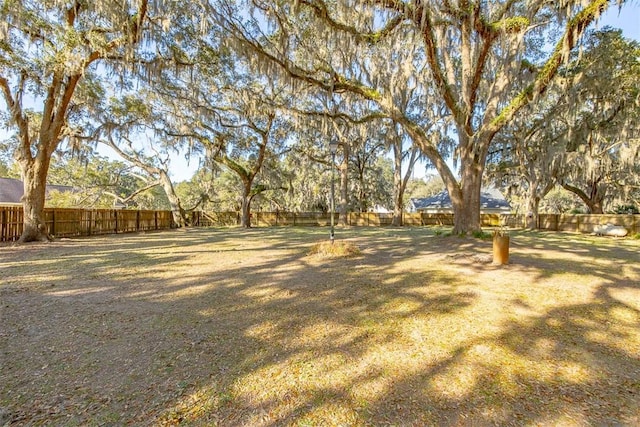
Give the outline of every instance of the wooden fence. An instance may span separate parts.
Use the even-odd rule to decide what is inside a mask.
[[[598,215],[540,214],[538,228],[542,230],[590,233],[594,231],[595,226],[609,224],[624,226],[632,235],[640,232],[640,215]],[[296,226],[326,226],[330,224],[330,217],[328,213],[305,212],[300,213],[288,212],[253,212],[251,218],[251,227]],[[231,226],[240,224],[240,215],[236,212],[193,212],[192,217],[192,225],[197,226]],[[453,214],[403,213],[403,222],[404,226],[453,226]],[[347,226],[390,226],[392,222],[392,213],[358,213],[352,212],[347,214]],[[520,228],[525,227],[525,216],[510,214],[481,214],[481,227],[492,227],[505,226],[511,228]],[[338,214],[334,214],[334,222],[338,224]]]
[[[45,212],[45,218],[49,233],[57,237],[82,236],[123,233],[167,229],[174,227],[171,211],[149,211],[127,210],[47,208]],[[640,215],[567,215],[541,214],[539,218],[539,229],[557,231],[592,233],[596,225],[612,224],[626,227],[631,235],[640,233]],[[251,218],[251,226],[256,227],[299,226],[327,226],[331,223],[329,213],[313,212],[253,212]],[[15,241],[21,236],[23,225],[22,206],[0,206],[0,241]],[[197,227],[220,226],[235,226],[240,224],[240,215],[236,212],[208,212],[196,211],[191,214],[191,225]],[[403,213],[403,223],[407,226],[453,226],[453,214]],[[368,213],[351,213],[347,214],[347,226],[389,226],[392,222],[392,214]],[[511,228],[523,228],[525,217],[520,215],[481,214],[481,227],[494,227],[504,225]],[[334,214],[334,222],[338,224],[338,214]]]
[[[328,226],[331,219],[329,213],[315,212],[252,212],[251,217],[251,227],[292,226]],[[240,224],[240,215],[236,212],[192,212],[191,223],[195,226],[231,226]],[[417,213],[405,213],[403,215],[403,225],[408,226],[453,226],[453,214],[441,213],[437,214]],[[350,226],[391,226],[393,217],[392,213],[365,213],[351,212],[347,214],[346,224]],[[482,214],[480,224],[484,227],[493,227],[503,225],[506,220],[509,227],[521,227],[524,219],[521,215]],[[334,213],[334,222],[338,225],[339,215]]]
[[[317,212],[252,212],[250,221],[252,227],[297,226],[329,226],[331,218],[329,213]],[[240,224],[240,214],[235,212],[193,212],[191,220],[193,226],[227,226]],[[352,212],[347,214],[347,226],[388,226],[392,224],[393,215],[389,213],[360,213]],[[427,225],[453,225],[453,214],[437,214],[403,213],[403,224],[416,226]],[[487,225],[500,220],[496,214],[495,218],[486,219]],[[339,224],[339,214],[334,213],[334,223]]]
[[[625,227],[631,236],[640,232],[640,215],[606,214],[599,215],[579,214],[568,215],[568,214],[557,215],[551,214],[540,214],[539,219],[538,228],[543,230],[560,231],[587,233],[593,233],[596,226],[610,224]]]
[[[165,229],[173,227],[174,225],[171,211],[123,210],[93,209],[80,209],[46,208],[44,214],[49,233],[56,237],[84,236],[123,233]],[[23,230],[23,208],[19,206],[0,206],[0,241],[14,241],[19,238]]]

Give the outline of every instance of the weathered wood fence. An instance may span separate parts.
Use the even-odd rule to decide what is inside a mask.
[[[331,218],[329,213],[315,212],[252,212],[251,217],[251,227],[296,226],[329,226]],[[192,224],[196,226],[227,226],[240,224],[240,215],[235,212],[193,212],[192,217]],[[393,217],[392,213],[362,213],[352,212],[347,214],[347,226],[391,226]],[[403,225],[412,226],[437,225],[453,225],[453,214],[403,213]],[[481,215],[482,226],[497,226],[501,224],[501,216],[497,214]],[[334,213],[334,222],[338,225],[339,215]]]
[[[593,233],[596,226],[609,224],[625,227],[631,235],[640,233],[640,215],[608,214],[593,215],[585,214],[574,214],[570,215],[566,214],[559,215],[551,214],[539,214],[538,228],[542,230],[560,231],[586,233]]]
[[[59,237],[100,235],[167,229],[176,227],[170,211],[46,208],[45,218],[50,234]],[[632,234],[640,233],[640,215],[566,215],[544,214],[539,216],[539,229],[557,231],[591,233],[597,225],[611,224],[623,226]],[[312,212],[253,212],[251,218],[251,226],[256,227],[301,226],[328,226],[330,222],[330,213]],[[21,236],[23,225],[23,211],[21,206],[0,206],[0,241],[15,241]],[[208,212],[196,211],[191,214],[191,224],[196,227],[219,226],[234,226],[240,224],[240,215],[236,212]],[[403,223],[407,226],[446,226],[453,225],[453,214],[403,213]],[[347,226],[389,226],[392,222],[392,214],[382,213],[348,213],[347,218]],[[494,227],[503,225],[514,228],[524,227],[524,215],[481,214],[481,223],[482,227]],[[338,214],[334,214],[334,222],[338,224]]]
[[[123,233],[153,230],[168,229],[174,225],[171,211],[123,210],[93,209],[80,209],[46,208],[44,214],[49,233],[56,237],[84,236]],[[23,230],[23,208],[19,206],[0,206],[0,241],[14,241],[19,238]]]

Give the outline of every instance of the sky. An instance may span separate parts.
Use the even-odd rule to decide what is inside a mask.
[[[640,41],[640,1],[635,0],[627,4],[621,9],[617,7],[610,7],[602,17],[596,28],[600,28],[606,25],[623,29],[623,34],[626,38],[633,39]]]

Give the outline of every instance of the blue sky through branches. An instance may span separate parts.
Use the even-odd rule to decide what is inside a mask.
[[[615,6],[610,7],[609,9],[594,26],[599,29],[608,26],[622,29],[624,37],[640,41],[640,1],[627,2],[622,8]],[[192,156],[190,160],[186,159],[184,154],[175,154],[171,160],[170,175],[174,182],[178,182],[190,179],[198,168],[201,159],[196,156]],[[97,148],[98,154],[117,160],[122,160],[116,155],[114,151],[100,143]],[[427,170],[424,164],[417,163],[414,173],[414,177],[423,177],[427,174],[432,174],[436,171]],[[12,130],[0,129],[0,140],[5,140],[15,132]]]

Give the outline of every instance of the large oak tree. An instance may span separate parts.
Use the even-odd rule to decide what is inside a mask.
[[[269,74],[281,73],[298,83],[311,84],[328,92],[358,97],[369,102],[401,125],[441,175],[452,200],[455,216],[454,232],[462,233],[480,229],[480,189],[488,152],[496,134],[513,119],[517,112],[545,91],[589,25],[614,2],[605,0],[550,2],[546,0],[458,1],[415,0],[409,1],[337,1],[311,0],[287,1],[275,0],[237,4],[221,0],[211,2],[212,12],[227,31],[238,38],[238,47],[255,56],[254,66]],[[432,124],[414,109],[409,112],[403,109],[394,95],[381,84],[380,71],[392,66],[398,69],[396,78],[413,79],[423,88],[416,91],[414,104],[425,111],[435,106],[420,98],[431,89],[436,91],[450,114],[457,139],[453,157],[459,166],[458,174],[447,164],[447,152],[426,131]],[[532,46],[541,43],[551,45],[544,57],[534,58],[528,56]],[[416,44],[421,48],[411,60],[405,60],[402,54]],[[418,68],[426,57],[428,68]],[[517,78],[526,73],[527,79]],[[393,65],[401,57],[403,62]]]
[[[3,24],[0,28],[0,92],[10,114],[7,125],[15,131],[14,157],[20,167],[24,188],[24,226],[20,241],[48,240],[49,236],[44,217],[45,188],[51,156],[64,140],[72,141],[77,127],[90,109],[92,100],[103,95],[100,80],[109,73],[109,68],[98,65],[134,63],[135,49],[140,43],[150,21],[148,11],[154,7],[149,0],[112,1],[60,0],[35,1],[31,0],[8,0],[3,2],[1,11]]]

